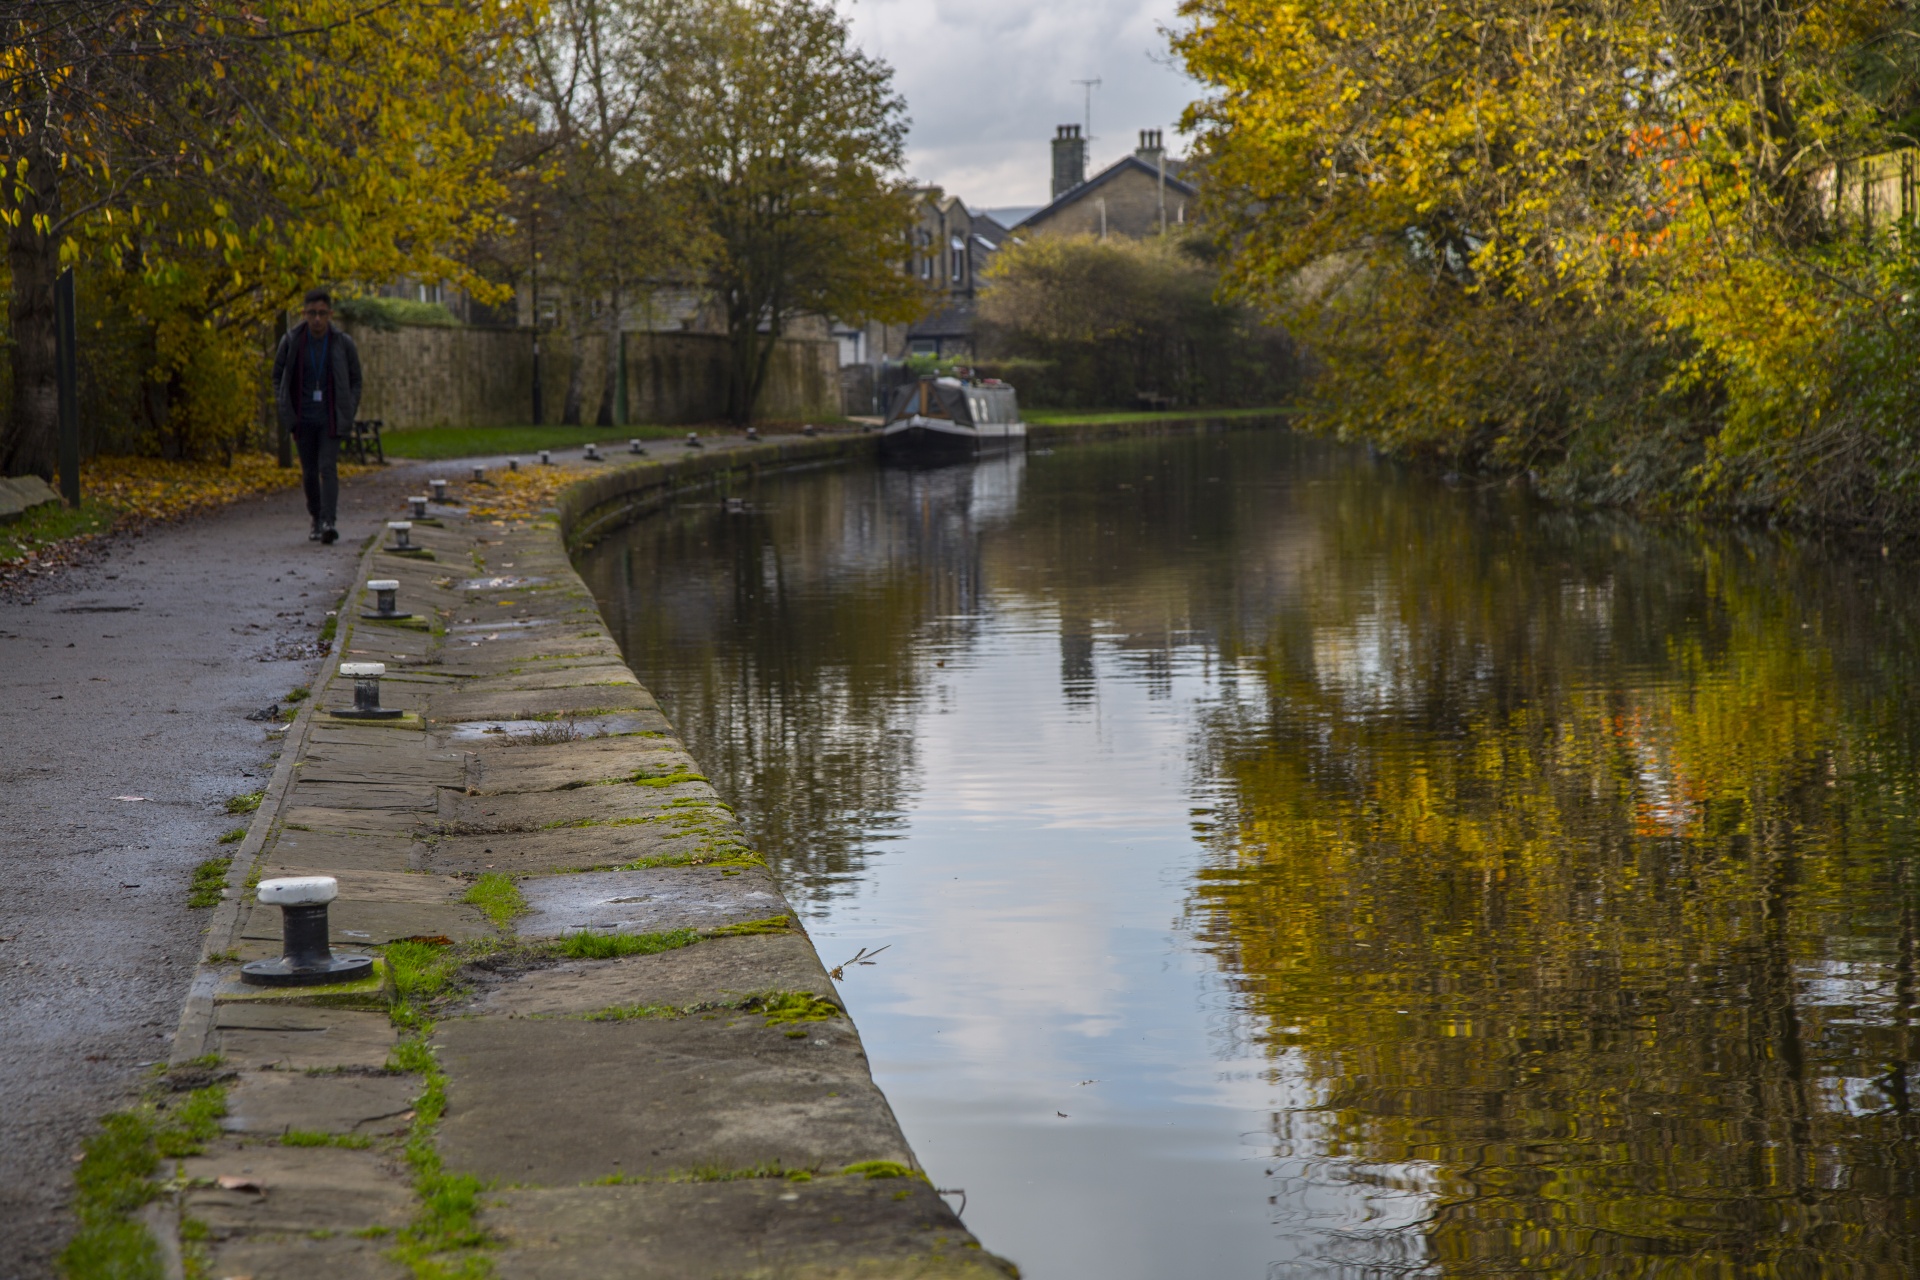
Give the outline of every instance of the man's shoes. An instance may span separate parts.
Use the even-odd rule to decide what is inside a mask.
[[[337,541],[338,537],[337,529],[331,523],[325,525],[320,535],[320,540],[323,544],[330,545]]]
[[[321,541],[323,534],[323,527],[320,521],[314,520],[311,525],[309,536],[309,541]]]

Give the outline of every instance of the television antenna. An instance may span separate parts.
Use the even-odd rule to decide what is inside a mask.
[[[1094,89],[1102,86],[1102,79],[1098,78],[1090,79],[1077,79],[1070,81],[1077,86],[1083,87],[1085,97],[1084,116],[1084,129],[1086,140],[1089,146],[1093,138],[1091,127],[1091,94]]]

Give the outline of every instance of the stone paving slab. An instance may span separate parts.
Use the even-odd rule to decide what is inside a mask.
[[[721,938],[668,952],[602,961],[571,961],[538,969],[482,993],[463,1011],[517,1017],[584,1015],[612,1006],[661,1006],[683,1010],[706,1004],[736,1003],[749,996],[770,991],[806,992],[838,1002],[829,978],[806,937],[796,933]]]
[[[215,1008],[213,1050],[236,1066],[263,1068],[270,1065],[292,1070],[384,1067],[399,1036],[386,1014],[292,1004],[226,1003]]]
[[[589,873],[531,879],[523,887],[528,909],[515,923],[516,933],[523,938],[554,937],[581,931],[642,934],[686,928],[707,929],[788,915],[791,910],[768,872],[762,867],[733,871],[702,867],[663,867],[643,870]]]
[[[402,1168],[388,1155],[374,1151],[321,1147],[285,1147],[263,1144],[230,1146],[180,1161],[179,1172],[184,1180],[205,1185],[191,1186],[182,1197],[182,1211],[219,1234],[309,1233],[317,1231],[346,1232],[376,1226],[397,1228],[405,1224],[413,1210],[412,1188]],[[246,1180],[260,1187],[259,1191],[224,1189],[217,1185],[222,1176]]]
[[[337,1075],[310,1077],[285,1071],[244,1071],[228,1091],[228,1112],[221,1125],[230,1132],[276,1136],[291,1131],[336,1135],[396,1133],[404,1129],[412,1113],[419,1082],[406,1075]]]
[[[697,822],[702,815],[692,809],[717,810],[712,790],[702,779],[666,786],[643,786],[625,782],[591,784],[567,790],[447,797],[435,834],[485,834],[580,828],[600,824],[669,818],[689,824]],[[674,803],[686,800],[705,802],[698,806]]]
[[[659,711],[651,695],[637,685],[623,686],[594,685],[589,687],[534,690],[443,690],[424,700],[427,717],[436,722],[485,719],[533,719],[590,716],[618,712]],[[351,704],[351,694],[348,690],[346,706]]]
[[[263,856],[267,875],[290,874],[296,869],[332,874],[337,870],[402,870],[419,863],[425,848],[410,836],[372,835],[283,829]]]
[[[263,1239],[244,1237],[214,1242],[209,1249],[210,1275],[241,1280],[407,1280],[412,1274],[407,1267],[387,1256],[391,1246],[383,1239],[361,1239],[328,1235],[321,1238],[282,1235]]]
[[[1004,1279],[1011,1272],[980,1250],[933,1188],[914,1180],[843,1177],[800,1183],[769,1179],[709,1183],[624,1185],[604,1188],[513,1189],[498,1195],[485,1220],[506,1238],[496,1271],[502,1280],[600,1280],[627,1275],[655,1280],[856,1280]]]
[[[846,1018],[804,1024],[798,1037],[750,1012],[592,1022],[563,1018],[463,1018],[440,1023],[434,1042],[447,1076],[447,1111],[438,1146],[450,1169],[511,1183],[576,1185],[616,1175],[665,1176],[701,1170],[736,1171],[774,1164],[786,1169],[835,1169],[872,1159],[909,1163],[913,1160]]]
[[[714,856],[711,838],[703,833],[678,831],[661,825],[607,826],[474,836],[437,837],[425,853],[425,864],[437,872],[476,874],[491,870],[521,874],[538,874],[615,867],[646,860],[711,861]]]
[[[548,746],[480,747],[473,752],[472,785],[483,796],[522,792],[544,792],[578,787],[583,783],[610,782],[629,778],[638,773],[654,775],[693,769],[693,758],[673,743],[658,739],[624,737],[578,741]]]

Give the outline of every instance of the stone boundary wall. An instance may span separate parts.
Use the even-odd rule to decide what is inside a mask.
[[[343,323],[360,348],[366,381],[360,417],[383,420],[388,428],[522,425],[532,421],[533,329],[402,327],[390,331]],[[726,410],[728,346],[725,336],[681,333],[626,333],[628,423],[694,423],[721,420]],[[837,419],[841,411],[837,347],[831,341],[783,339],[776,349],[758,411],[760,418],[774,422]],[[582,362],[582,420],[591,423],[598,412],[606,369],[607,339],[604,333],[582,335],[574,349],[551,333],[542,335],[543,411],[548,423],[560,420],[574,360]]]

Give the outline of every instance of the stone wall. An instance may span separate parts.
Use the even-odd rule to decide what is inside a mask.
[[[388,428],[519,425],[532,422],[533,331],[529,329],[433,328],[403,327],[389,332],[347,325],[361,351],[366,382],[360,417],[382,419]],[[726,410],[727,342],[721,335],[626,333],[629,423],[693,423],[721,419]],[[775,353],[757,415],[771,421],[799,421],[840,416],[837,348],[832,341],[783,340]],[[601,402],[607,344],[604,333],[582,336],[575,351],[551,333],[542,337],[543,408],[547,423],[560,421],[574,359],[581,360],[583,421],[593,422]]]

